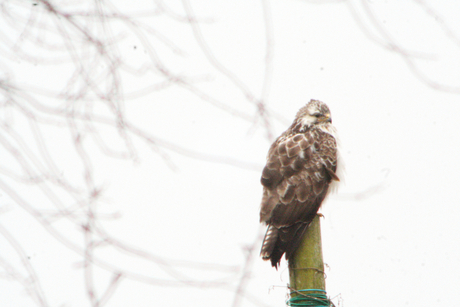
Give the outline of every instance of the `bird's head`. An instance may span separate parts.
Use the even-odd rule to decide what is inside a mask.
[[[298,112],[296,116],[295,122],[295,126],[299,127],[302,131],[308,128],[313,125],[332,123],[331,115],[328,106],[324,103],[318,100],[312,100],[306,104],[308,105],[301,108]]]

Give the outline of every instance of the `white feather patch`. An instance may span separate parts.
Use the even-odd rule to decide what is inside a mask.
[[[344,184],[345,180],[345,167],[343,159],[340,152],[341,152],[340,147],[341,149],[341,143],[338,137],[338,135],[336,130],[332,125],[328,125],[330,126],[330,132],[326,132],[329,133],[335,138],[337,146],[337,165],[336,172],[335,172],[340,181],[332,181],[329,187],[329,189],[327,194],[336,193],[338,189],[341,184]]]
[[[338,143],[337,134],[337,129],[336,131],[335,127],[328,123],[329,124],[323,125],[319,125],[320,130],[333,136],[337,143]]]
[[[309,127],[317,121],[317,118],[309,115],[305,115],[301,120],[302,126],[305,127]]]

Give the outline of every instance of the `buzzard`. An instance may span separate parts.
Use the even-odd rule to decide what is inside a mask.
[[[261,204],[260,221],[268,225],[261,249],[261,257],[265,260],[270,260],[273,267],[277,268],[284,252],[288,261],[299,246],[304,233],[315,216],[325,198],[340,180],[337,175],[338,159],[337,143],[329,109],[325,103],[317,100],[311,100],[308,104],[300,109],[290,127],[271,145],[267,157],[267,163],[263,170],[261,180],[263,187],[263,195]]]

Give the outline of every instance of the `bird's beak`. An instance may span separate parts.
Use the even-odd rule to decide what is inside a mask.
[[[322,119],[321,121],[324,122],[332,123],[332,118],[331,120],[330,114],[326,114]]]

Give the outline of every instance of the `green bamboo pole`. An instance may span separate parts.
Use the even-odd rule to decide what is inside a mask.
[[[323,264],[322,249],[321,236],[319,215],[316,215],[306,232],[299,247],[289,262],[290,287],[292,291],[306,289],[318,289],[325,290],[324,263]],[[294,292],[291,297],[298,296]]]

